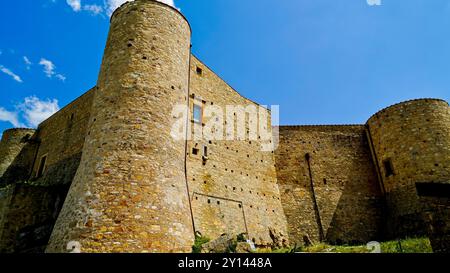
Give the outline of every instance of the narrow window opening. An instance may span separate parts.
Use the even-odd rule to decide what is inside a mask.
[[[47,155],[43,156],[42,156],[39,164],[38,171],[36,177],[41,177],[45,171],[46,165]]]
[[[196,72],[198,75],[202,75],[203,71],[202,68],[198,67],[196,68]]]
[[[192,151],[193,156],[194,155],[198,155],[199,151],[199,149],[197,148],[193,148]]]
[[[208,156],[208,147],[207,146],[203,146],[203,157],[207,158]]]
[[[201,105],[195,104],[194,103],[193,114],[193,118],[194,122],[199,123],[203,122],[202,121],[202,109]]]
[[[388,177],[392,176],[394,175],[394,171],[391,159],[388,159],[383,162],[383,163],[385,171],[385,176]]]

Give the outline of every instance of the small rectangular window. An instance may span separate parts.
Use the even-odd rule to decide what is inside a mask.
[[[203,146],[203,157],[208,157],[208,147],[207,146]]]
[[[39,164],[38,171],[36,177],[40,177],[44,174],[46,166],[47,155],[43,156],[42,156]]]
[[[394,175],[394,171],[391,159],[386,159],[388,160],[383,161],[383,163],[385,171],[385,176],[388,177],[389,177]]]
[[[450,198],[450,184],[442,183],[416,183],[416,186],[417,194],[422,197],[437,197],[442,198],[440,197]]]
[[[196,68],[196,72],[198,75],[202,75],[203,71],[202,68],[198,67]]]
[[[194,122],[201,123],[202,121],[202,107],[200,105],[196,104],[194,104],[193,113],[193,118]]]
[[[198,155],[199,149],[195,148],[192,149],[192,154],[194,155]]]

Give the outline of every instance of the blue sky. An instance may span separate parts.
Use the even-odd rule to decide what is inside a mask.
[[[262,104],[280,105],[280,124],[338,124],[363,123],[375,112],[394,103],[415,98],[432,97],[450,100],[450,0],[368,0],[374,4],[379,1],[381,5],[369,5],[366,0],[175,0],[175,4],[189,20],[193,29],[193,53],[243,95]],[[121,0],[21,0],[17,1],[3,1],[0,16],[0,131],[16,126],[33,126],[51,113],[64,106],[95,85],[106,40],[109,24],[109,13]]]

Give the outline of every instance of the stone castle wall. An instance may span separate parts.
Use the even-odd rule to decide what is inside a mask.
[[[5,131],[0,142],[0,186],[9,184],[19,180],[22,181],[28,178],[31,163],[30,160],[30,151],[32,155],[33,146],[31,148],[30,141],[36,131],[32,129],[11,129]]]
[[[197,231],[210,238],[216,238],[225,233],[247,233],[258,245],[266,245],[272,243],[269,227],[287,236],[286,221],[281,203],[275,170],[274,155],[272,151],[262,151],[262,143],[270,144],[272,140],[265,141],[261,138],[250,139],[249,135],[250,125],[248,117],[245,122],[246,139],[238,140],[237,125],[234,131],[235,136],[234,140],[225,140],[227,136],[224,130],[222,134],[222,140],[204,138],[196,140],[194,134],[199,131],[206,130],[205,126],[212,118],[220,118],[220,123],[226,128],[226,105],[247,107],[248,106],[260,106],[241,96],[195,57],[191,59],[190,110],[196,103],[202,105],[203,109],[210,107],[220,107],[223,111],[223,115],[204,117],[201,124],[195,123],[192,116],[189,117],[193,133],[193,140],[189,141],[187,153],[187,163],[188,177],[195,227]],[[202,157],[203,147],[207,148],[207,160],[203,161]],[[271,125],[268,121],[264,126],[271,135]],[[199,149],[198,155],[193,154],[193,149]],[[228,116],[234,116],[230,109]],[[203,72],[197,74],[197,68]],[[264,110],[269,117],[269,110]]]
[[[367,123],[373,143],[374,157],[378,164],[383,187],[386,195],[389,223],[388,232],[390,237],[423,235],[427,233],[422,217],[423,206],[419,199],[416,183],[441,184],[450,184],[450,108],[445,101],[433,99],[419,99],[397,104],[381,111],[371,117]]]
[[[310,240],[317,242],[323,240],[334,243],[356,243],[367,242],[381,237],[382,209],[381,194],[375,169],[371,159],[368,142],[363,124],[353,126],[283,126],[279,127],[280,137],[280,145],[276,153],[276,163],[278,182],[281,194],[281,199],[288,222],[290,240],[298,244],[303,244],[303,236],[308,236]]]
[[[176,9],[155,1],[133,1],[116,10],[111,19],[111,26],[92,108],[88,135],[85,142],[81,162],[47,248],[47,252],[63,252],[70,241],[80,242],[82,252],[190,252],[194,236],[185,177],[185,141],[175,141],[171,135],[171,126],[176,119],[171,112],[174,105],[186,105],[189,79],[190,39],[190,25]]]
[[[28,129],[10,130],[6,131],[0,146],[9,148],[1,151],[8,151],[8,156],[0,157],[4,160],[8,159],[11,163],[1,177],[3,183],[0,189],[0,252],[42,252],[45,248],[73,177],[77,169],[82,152],[87,122],[92,101],[92,95],[95,90],[93,89],[88,92],[65,107],[40,125],[37,131]],[[43,155],[47,157],[42,175],[36,176]]]
[[[114,13],[97,86],[42,123],[37,130],[17,129],[5,131],[0,146],[0,252],[68,252],[67,244],[72,241],[80,242],[82,252],[190,252],[196,231],[213,240],[224,233],[246,233],[258,245],[272,244],[274,232],[288,235],[292,245],[304,243],[305,239],[335,243],[366,243],[370,241],[412,235],[430,235],[434,249],[447,250],[450,234],[448,193],[450,182],[450,109],[445,101],[429,99],[416,100],[395,105],[377,113],[364,125],[338,126],[283,126],[275,128],[280,134],[279,148],[273,152],[261,150],[263,144],[274,145],[276,139],[247,139],[253,124],[245,120],[246,137],[221,140],[193,135],[189,141],[173,138],[173,125],[181,118],[172,111],[175,105],[189,108],[189,115],[181,122],[189,125],[195,133],[207,131],[207,122],[218,117],[208,117],[205,112],[200,123],[193,121],[193,105],[200,105],[203,111],[208,107],[219,107],[225,111],[227,105],[247,107],[259,105],[241,96],[205,65],[190,53],[190,25],[178,10],[158,2],[149,0],[138,0],[124,5]],[[269,121],[262,127],[270,133],[272,128]],[[217,120],[226,129],[229,120]]]

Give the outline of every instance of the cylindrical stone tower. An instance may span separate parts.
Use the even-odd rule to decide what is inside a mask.
[[[179,11],[172,7],[153,0],[138,0],[123,5],[112,14],[110,30],[99,77],[89,127],[84,146],[81,162],[62,210],[59,216],[46,252],[67,252],[67,247],[80,246],[80,252],[190,252],[194,239],[194,235],[185,174],[185,140],[177,141],[171,137],[171,128],[178,117],[171,115],[174,105],[187,105],[190,53],[190,40],[191,30],[188,22]]]
[[[398,237],[412,235],[420,235],[426,232],[422,219],[423,208],[419,198],[418,186],[425,183],[440,184],[450,183],[450,107],[446,101],[435,99],[418,99],[397,104],[382,110],[370,118],[367,124],[374,152],[374,157],[379,170],[381,181],[385,191],[388,208],[389,229],[392,236]]]
[[[23,160],[21,153],[28,142],[35,133],[35,129],[10,129],[4,131],[0,144],[0,179],[0,183],[7,178],[2,176],[12,177],[17,180],[20,180],[21,177],[27,177],[29,174],[30,165],[29,167],[28,161]]]

